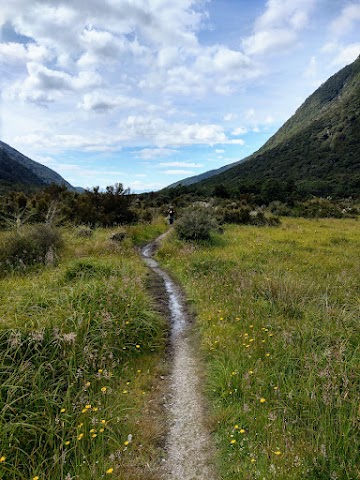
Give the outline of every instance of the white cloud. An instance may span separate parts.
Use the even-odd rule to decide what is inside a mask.
[[[317,60],[315,56],[312,56],[307,67],[306,68],[303,75],[304,75],[304,78],[308,78],[313,79],[317,76]]]
[[[280,51],[287,51],[295,46],[298,41],[299,32],[306,28],[309,22],[309,15],[315,5],[315,0],[268,0],[265,12],[256,20],[253,34],[243,40],[242,44],[247,55],[256,55],[276,53]]]
[[[160,148],[152,149],[154,148],[146,148],[134,153],[138,156],[138,157],[143,159],[144,160],[150,160],[156,158],[160,158],[170,156],[177,153],[177,151],[172,149]]]
[[[360,54],[360,42],[349,44],[345,46],[339,46],[335,57],[332,62],[332,65],[338,68],[342,67],[351,63],[356,60],[356,59]]]
[[[98,92],[94,92],[88,93],[84,95],[82,101],[78,103],[78,107],[86,111],[91,111],[99,113],[106,113],[111,110],[118,108],[128,110],[146,106],[145,102],[138,99],[120,95],[116,96],[112,96],[104,92]]]
[[[100,134],[92,132],[88,135],[74,134],[55,134],[50,132],[33,133],[14,137],[14,143],[23,147],[30,147],[35,145],[37,150],[45,149],[46,150],[63,151],[69,149],[84,151],[104,152],[109,151],[119,150],[120,146],[116,144],[117,140],[115,136]]]
[[[220,154],[225,153],[225,150],[221,149],[215,149],[215,153]]]
[[[223,119],[225,120],[223,121],[229,121],[236,120],[238,117],[238,115],[234,113],[229,113],[225,115]]]
[[[331,41],[322,46],[320,51],[333,57],[330,61],[331,66],[335,67],[338,69],[355,61],[360,54],[360,42],[357,42],[346,44],[336,41]]]
[[[287,50],[292,47],[297,38],[296,33],[290,30],[284,29],[271,29],[273,30],[260,31],[249,37],[242,42],[246,52],[250,55],[254,55],[263,54],[269,52],[278,52],[279,49]]]
[[[52,59],[52,56],[46,47],[30,43],[26,45],[19,43],[11,42],[6,43],[0,43],[0,62],[3,62],[7,64],[11,63],[15,64],[17,63],[22,64],[33,61],[36,62],[41,62]]]
[[[239,128],[236,128],[230,133],[235,136],[242,135],[246,134],[248,130],[246,128],[242,127],[237,127]]]
[[[330,28],[331,32],[335,35],[339,37],[348,34],[355,26],[357,22],[360,22],[360,3],[351,3],[345,6],[342,11],[340,15],[331,23]]]
[[[18,96],[22,100],[43,104],[57,100],[65,93],[71,91],[78,91],[87,88],[97,86],[101,84],[101,78],[96,72],[81,72],[76,76],[72,76],[62,71],[50,69],[36,62],[27,62],[27,68],[28,76],[24,81],[20,80],[4,92],[11,98]]]
[[[227,143],[228,140],[221,126],[213,124],[202,124],[196,123],[192,124],[180,123],[167,123],[164,119],[157,117],[138,115],[133,115],[121,122],[119,126],[123,136],[129,140],[140,140],[157,146],[162,148],[172,146],[179,146],[199,144],[213,145],[221,143]]]

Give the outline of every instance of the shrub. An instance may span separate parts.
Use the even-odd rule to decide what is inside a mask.
[[[242,206],[234,203],[226,206],[222,209],[220,211],[223,217],[223,221],[226,223],[239,224],[247,224],[259,226],[275,226],[279,224],[280,220],[276,217],[274,215],[266,216],[262,210],[253,210],[248,206]]]
[[[10,233],[5,236],[0,247],[0,262],[3,272],[20,269],[24,269],[32,265],[41,264],[53,263],[57,257],[57,253],[62,246],[63,242],[59,231],[44,224],[33,226],[22,226],[19,230]]]
[[[212,231],[216,231],[219,227],[219,223],[214,213],[213,209],[207,208],[196,208],[190,208],[186,210],[181,218],[176,222],[175,229],[180,239],[189,240],[208,240]]]
[[[251,211],[249,207],[242,207],[238,208],[224,208],[222,212],[223,213],[224,221],[225,223],[242,224],[246,224],[250,223],[250,218],[251,220],[250,213]]]
[[[89,227],[82,226],[77,229],[76,234],[77,237],[83,237],[88,238],[92,236],[93,234],[93,230]]]
[[[110,236],[110,240],[121,243],[125,238],[126,236],[126,232],[124,231],[120,231],[115,233]]]

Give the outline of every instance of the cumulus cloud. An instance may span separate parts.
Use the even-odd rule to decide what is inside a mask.
[[[141,140],[145,142],[150,143],[162,148],[170,146],[174,147],[179,146],[199,144],[204,144],[213,145],[221,143],[225,143],[229,142],[221,126],[214,124],[202,124],[196,123],[192,124],[188,124],[181,122],[170,123],[160,117],[147,116],[141,115],[130,115],[119,124],[122,135],[130,140]]]
[[[101,78],[96,72],[79,72],[79,75],[74,76],[59,70],[50,69],[40,63],[34,62],[28,62],[26,66],[27,68],[28,76],[25,80],[16,82],[8,91],[8,96],[18,95],[22,100],[29,101],[41,104],[52,102],[58,99],[67,91],[80,91],[86,88],[97,86],[101,84]]]
[[[116,108],[128,110],[140,107],[145,107],[146,103],[136,98],[129,97],[120,95],[112,96],[104,92],[92,92],[84,95],[82,101],[78,103],[78,107],[86,111],[92,111],[98,113],[106,113]]]
[[[249,55],[257,55],[278,52],[282,50],[286,51],[293,47],[298,41],[299,32],[308,26],[309,19],[309,15],[315,4],[315,0],[268,0],[265,11],[255,22],[254,33],[250,36],[244,39],[242,43],[245,53]]]
[[[48,49],[44,46],[42,46],[31,43],[25,45],[20,43],[12,42],[8,42],[6,43],[0,43],[0,61],[7,64],[11,63],[14,64],[23,64],[27,62],[43,62],[49,60],[51,60],[52,56]]]

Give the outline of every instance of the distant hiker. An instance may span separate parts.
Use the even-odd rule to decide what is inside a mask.
[[[174,221],[175,211],[173,207],[170,207],[168,212],[168,216],[169,224],[172,225]]]

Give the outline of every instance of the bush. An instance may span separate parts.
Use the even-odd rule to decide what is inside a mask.
[[[7,234],[4,238],[0,248],[0,262],[3,271],[23,270],[32,265],[53,263],[57,257],[57,253],[62,246],[63,242],[59,231],[52,228],[46,225],[41,224],[34,226],[25,226],[14,232]]]
[[[347,210],[341,208],[340,204],[333,202],[330,199],[318,198],[315,197],[307,201],[301,203],[297,203],[294,208],[294,212],[296,216],[300,216],[306,218],[341,218],[351,216],[347,214]]]
[[[249,206],[241,205],[235,204],[237,203],[233,203],[226,206],[219,211],[223,217],[223,221],[226,223],[251,225],[262,226],[275,226],[280,224],[280,220],[276,216],[272,215],[266,216],[262,210],[257,209],[253,209]]]
[[[115,233],[114,233],[110,236],[110,240],[120,243],[124,240],[126,236],[126,232],[124,231],[120,231]]]
[[[93,231],[90,227],[82,226],[77,229],[76,234],[77,237],[82,237],[87,238],[92,237],[93,233]]]
[[[215,231],[219,229],[219,223],[212,209],[208,208],[189,208],[184,213],[182,217],[176,222],[175,229],[179,238],[185,240],[208,240],[212,231]]]

